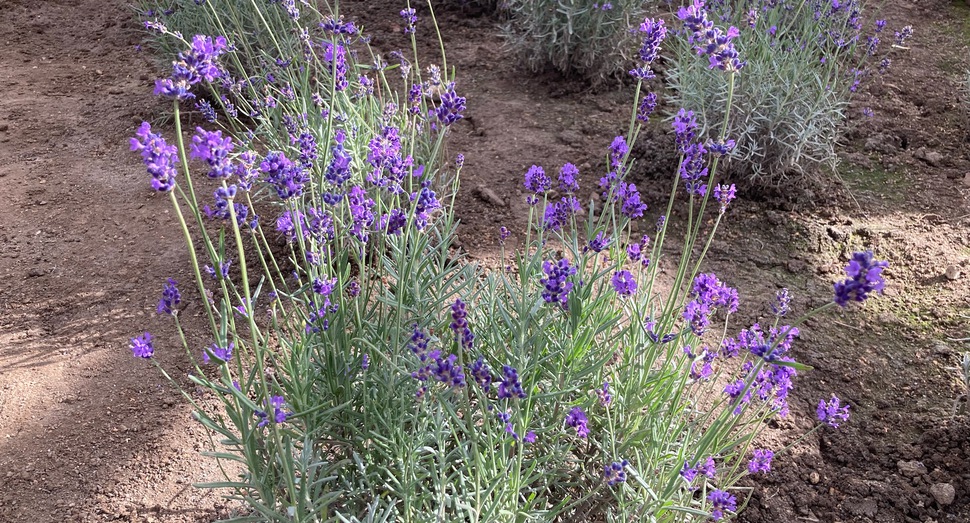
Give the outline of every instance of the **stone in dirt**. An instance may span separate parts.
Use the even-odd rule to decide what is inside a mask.
[[[503,207],[506,205],[504,200],[500,197],[491,189],[480,185],[475,188],[474,193],[478,198],[494,206]]]
[[[925,162],[934,167],[939,167],[942,163],[944,158],[941,153],[934,151],[927,151],[924,147],[920,147],[914,154],[915,157]]]
[[[948,265],[945,271],[945,275],[948,280],[953,281],[959,279],[961,275],[961,271],[957,266],[953,265]]]
[[[897,468],[902,475],[910,478],[925,474],[928,472],[926,467],[922,462],[913,460],[911,461],[903,461],[901,460],[897,462]]]
[[[935,483],[930,488],[930,493],[940,506],[947,506],[953,503],[955,498],[955,489],[953,485],[949,483]]]

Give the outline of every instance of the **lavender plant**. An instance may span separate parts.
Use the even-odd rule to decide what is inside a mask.
[[[837,165],[836,145],[842,136],[847,107],[864,81],[875,81],[890,69],[892,50],[903,49],[913,30],[908,26],[893,34],[887,29],[885,20],[865,21],[863,0],[832,2],[821,0],[747,0],[740,2],[694,0],[692,5],[679,9],[677,17],[689,16],[695,22],[671,43],[671,58],[667,76],[678,104],[695,108],[701,129],[719,129],[725,123],[737,146],[725,168],[736,178],[756,187],[794,187],[822,181]],[[730,26],[726,36],[737,36],[744,59],[738,66],[743,68],[736,84],[737,96],[730,97],[718,71],[693,58],[699,51],[697,37],[712,26],[702,24],[701,19],[711,25],[715,19]],[[733,104],[728,112],[726,102],[730,98]]]
[[[534,71],[552,69],[565,74],[577,74],[595,82],[621,76],[633,58],[629,53],[635,39],[629,29],[641,21],[644,13],[643,0],[617,0],[613,1],[585,0],[565,2],[554,0],[505,0],[504,9],[509,19],[503,30],[507,43],[507,49],[517,56],[519,62]]]
[[[655,239],[634,232],[633,222],[652,218],[629,174],[633,162],[629,149],[651,112],[656,95],[640,92],[667,32],[663,21],[647,19],[640,24],[636,92],[628,133],[610,143],[598,185],[603,204],[597,212],[578,198],[585,175],[567,162],[554,175],[535,165],[525,174],[530,227],[514,237],[504,227],[498,234],[507,268],[485,272],[454,252],[454,196],[463,158],[445,162],[441,150],[448,127],[460,118],[465,105],[445,67],[420,68],[415,54],[398,53],[392,67],[370,51],[357,26],[326,10],[315,28],[287,16],[287,34],[308,35],[306,47],[266,70],[247,71],[238,32],[184,39],[170,76],[156,82],[155,93],[173,101],[174,144],[145,122],[130,143],[144,160],[153,190],[168,196],[183,231],[193,269],[193,289],[166,280],[156,311],[171,318],[194,369],[189,379],[218,402],[208,408],[186,392],[198,419],[220,442],[212,458],[234,463],[241,472],[204,487],[223,488],[252,510],[235,521],[681,521],[688,517],[728,519],[743,506],[740,477],[769,471],[777,450],[754,448],[764,419],[788,415],[787,398],[799,366],[791,349],[804,318],[835,306],[847,307],[882,291],[884,264],[867,252],[854,255],[829,304],[785,325],[789,296],[780,293],[773,325],[751,325],[728,337],[729,319],[741,304],[736,290],[701,268],[707,248],[736,191],[716,181],[719,162],[732,146],[725,131],[705,137],[692,113],[684,110],[673,122],[682,161],[666,209],[656,217]],[[687,230],[672,282],[661,281],[660,264],[668,264],[667,220],[681,191],[687,192]],[[215,121],[183,138],[181,108],[207,90],[218,102]],[[197,301],[210,329],[212,342],[197,348],[183,334],[180,314],[187,301]],[[703,46],[707,59],[722,65],[730,93],[740,59],[729,38],[722,46]],[[847,420],[848,408],[833,397],[818,404],[819,431]],[[132,355],[150,360],[173,345],[147,333],[131,339]],[[288,3],[252,6],[259,12],[288,7]],[[152,28],[177,40],[160,19]],[[405,6],[404,22],[413,25],[415,13]],[[285,29],[266,24],[268,35]]]

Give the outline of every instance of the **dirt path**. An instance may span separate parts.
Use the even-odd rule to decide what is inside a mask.
[[[160,363],[174,369],[181,365],[179,348],[172,343],[171,326],[154,317],[153,307],[164,277],[184,274],[184,253],[168,212],[168,202],[150,191],[136,157],[127,150],[126,139],[139,120],[159,114],[150,93],[148,61],[134,50],[140,36],[123,1],[0,2],[0,164],[0,246],[0,522],[100,521],[137,513],[140,521],[195,521],[211,517],[216,497],[191,488],[189,482],[215,478],[211,464],[193,455],[204,434],[188,417],[188,410],[152,366],[133,359],[126,349],[127,338],[148,329],[160,336]]]

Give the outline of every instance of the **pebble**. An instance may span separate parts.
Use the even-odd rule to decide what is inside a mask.
[[[961,272],[959,268],[955,265],[948,265],[945,271],[945,275],[948,280],[954,281],[960,278]]]
[[[897,468],[902,475],[910,478],[927,473],[928,472],[926,467],[922,462],[913,460],[914,461],[903,461],[901,460],[897,462]]]
[[[9,129],[9,125],[6,123],[0,123],[0,132],[5,132]]]
[[[40,277],[45,275],[47,273],[41,268],[35,267],[28,270],[27,275],[29,277]]]
[[[494,206],[501,207],[505,207],[505,201],[501,198],[490,188],[481,185],[476,187],[473,192],[476,197]]]
[[[819,473],[815,471],[814,471],[810,473],[809,480],[813,485],[819,483],[821,478],[820,477]]]
[[[939,505],[943,506],[947,506],[953,503],[955,498],[955,489],[953,485],[949,483],[935,483],[930,488],[930,492]]]

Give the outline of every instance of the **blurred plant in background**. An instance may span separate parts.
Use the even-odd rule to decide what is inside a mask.
[[[633,60],[631,52],[635,47],[636,35],[629,30],[641,22],[646,12],[643,0],[596,1],[592,0],[505,0],[503,8],[509,19],[503,30],[507,43],[507,49],[525,66],[534,71],[552,69],[564,74],[576,74],[596,83],[621,77]]]
[[[893,33],[884,21],[865,16],[864,2],[860,0],[749,0],[739,1],[711,0],[706,3],[696,0],[687,9],[706,9],[712,18],[732,27],[744,60],[744,72],[738,76],[737,93],[729,114],[726,110],[727,91],[717,72],[696,59],[696,45],[689,33],[672,41],[666,79],[673,90],[676,105],[695,108],[702,129],[720,128],[727,118],[728,132],[738,144],[726,168],[734,178],[753,187],[793,188],[820,182],[832,173],[838,161],[836,147],[842,137],[847,108],[854,95],[865,82],[875,81],[890,70],[892,50],[905,49],[912,32],[909,26]]]

